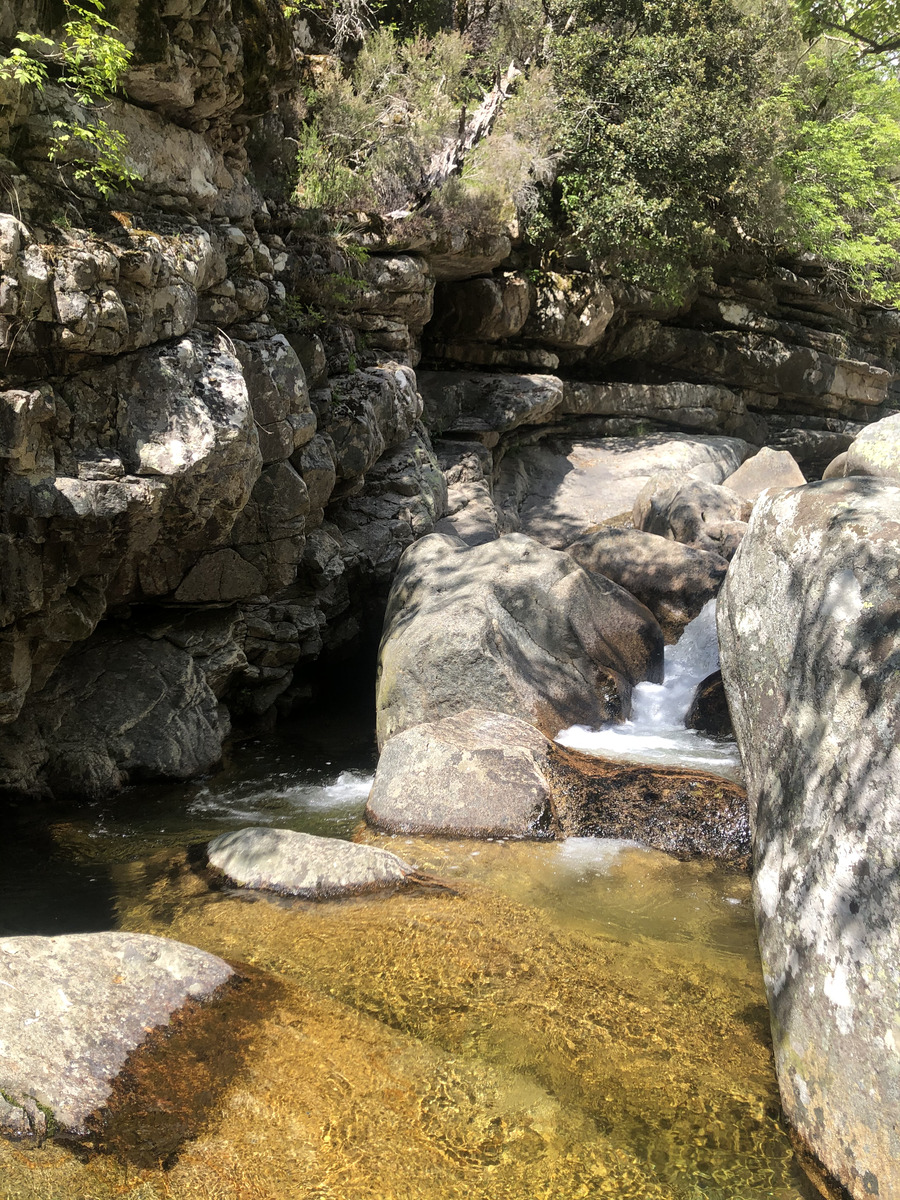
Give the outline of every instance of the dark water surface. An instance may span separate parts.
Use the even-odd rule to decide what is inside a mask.
[[[176,787],[133,789],[114,802],[66,810],[14,809],[3,830],[0,923],[4,935],[118,928],[175,937],[241,964],[245,979],[219,1007],[161,1039],[151,1067],[137,1061],[99,1144],[106,1153],[86,1154],[52,1142],[39,1149],[0,1143],[0,1195],[18,1200],[105,1200],[109,1197],[227,1200],[571,1200],[605,1196],[639,1200],[794,1200],[809,1195],[782,1126],[746,876],[701,863],[684,863],[627,843],[577,838],[561,844],[390,838],[357,829],[376,758],[369,712],[343,710],[242,745],[216,778]],[[317,905],[213,891],[189,865],[187,846],[244,824],[266,824],[376,842],[437,877],[444,885]]]

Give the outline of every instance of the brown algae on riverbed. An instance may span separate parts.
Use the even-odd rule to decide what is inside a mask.
[[[624,940],[621,929],[602,930],[595,900],[606,875],[588,870],[554,884],[553,856],[572,852],[556,846],[383,840],[453,885],[319,904],[211,892],[183,857],[167,853],[114,867],[121,927],[174,937],[251,967],[233,997],[227,1035],[210,1039],[209,1029],[174,1050],[155,1100],[135,1095],[104,1133],[106,1153],[80,1159],[61,1146],[0,1148],[0,1194],[19,1200],[104,1200],[108,1197],[232,1200],[529,1200],[585,1197],[797,1200],[801,1185],[779,1119],[761,982],[748,956],[716,949],[714,930],[668,943],[651,933]],[[633,850],[620,855],[612,869],[642,878],[648,908],[665,910],[671,859]],[[675,864],[700,887],[709,882],[707,865]],[[729,882],[736,903],[746,901],[746,876]]]

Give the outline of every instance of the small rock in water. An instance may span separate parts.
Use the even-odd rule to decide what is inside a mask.
[[[392,853],[374,847],[287,830],[251,827],[221,835],[210,842],[206,849],[208,863],[238,886],[267,890],[307,898],[325,898],[403,883],[415,870]]]
[[[33,1133],[40,1138],[58,1128],[74,1134],[85,1134],[87,1118],[105,1103],[130,1052],[143,1043],[154,1027],[167,1024],[171,1015],[191,1000],[205,999],[234,974],[231,967],[221,959],[189,945],[154,936],[113,931],[52,937],[25,936],[0,939],[0,1095],[0,1131],[14,1135]]]

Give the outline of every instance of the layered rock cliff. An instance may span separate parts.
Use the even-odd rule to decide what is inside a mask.
[[[338,239],[289,204],[292,136],[303,113],[300,84],[327,66],[312,18],[286,21],[276,0],[171,0],[160,6],[121,0],[106,10],[133,51],[133,62],[105,116],[125,137],[134,186],[107,201],[47,157],[55,119],[86,120],[65,90],[51,81],[42,93],[7,80],[0,83],[0,539],[0,787],[99,795],[130,779],[201,774],[217,762],[232,724],[290,710],[314,662],[378,631],[390,581],[404,548],[442,522],[476,543],[519,527],[529,448],[539,441],[562,453],[576,439],[661,430],[723,435],[786,448],[814,475],[849,445],[861,425],[894,411],[900,316],[825,294],[814,262],[788,263],[762,277],[753,263],[734,263],[681,310],[572,263],[551,274],[535,267],[515,228],[478,232],[371,218]],[[22,29],[52,34],[62,16],[34,0],[15,0],[0,13],[0,42]]]

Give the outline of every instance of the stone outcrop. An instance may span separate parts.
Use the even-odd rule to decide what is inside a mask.
[[[230,884],[307,899],[325,899],[403,884],[414,870],[392,853],[374,847],[287,830],[263,827],[242,829],[220,835],[207,844],[205,853],[208,866]]]
[[[895,967],[900,950],[897,921],[900,827],[897,781],[900,768],[898,643],[900,556],[900,489],[887,479],[851,477],[768,495],[755,509],[747,535],[732,564],[718,604],[722,670],[746,776],[753,828],[754,900],[773,1029],[776,1063],[786,1116],[814,1155],[852,1196],[891,1195],[900,1187],[897,1095],[900,1084]]]
[[[473,547],[444,535],[432,535],[410,548],[403,558],[392,587],[381,648],[377,684],[377,726],[380,745],[404,729],[476,706],[519,716],[551,736],[570,724],[596,725],[628,715],[632,685],[644,679],[661,680],[663,641],[661,630],[649,611],[611,581],[587,575],[568,554],[555,552],[520,534]]]
[[[0,940],[0,1013],[3,1019],[3,1053],[0,1059],[0,1130],[44,1139],[50,1118],[61,1131],[78,1135],[88,1133],[87,1119],[103,1105],[130,1052],[143,1043],[153,1028],[165,1024],[187,1001],[208,998],[234,974],[231,967],[221,959],[190,946],[149,935],[112,932],[44,937],[17,937]]]

